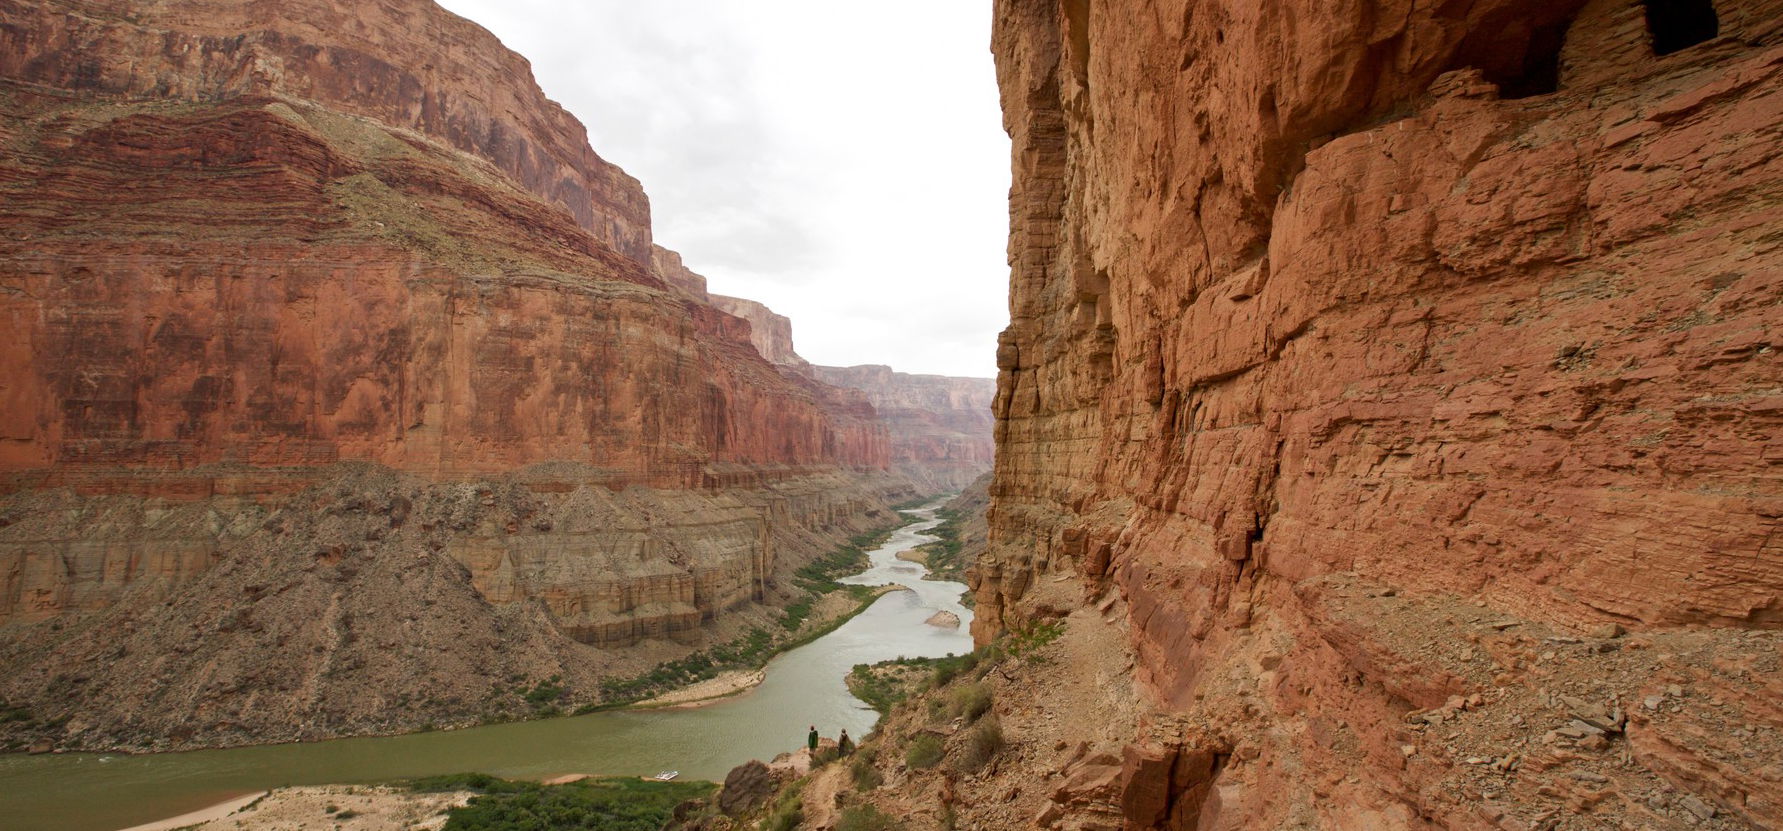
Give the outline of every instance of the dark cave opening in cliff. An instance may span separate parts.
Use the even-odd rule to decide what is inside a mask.
[[[1652,39],[1652,47],[1656,56],[1665,56],[1716,37],[1720,30],[1718,17],[1711,0],[1643,0],[1648,29]]]
[[[1500,88],[1501,98],[1518,99],[1553,93],[1559,89],[1559,59],[1565,33],[1571,22],[1569,17],[1546,25],[1536,25],[1529,30],[1518,59],[1516,50],[1492,50],[1495,57],[1479,61],[1484,77]]]
[[[1484,79],[1499,88],[1500,97],[1513,100],[1549,94],[1558,91],[1560,74],[1560,53],[1577,11],[1575,4],[1552,4],[1536,14],[1501,16],[1471,32],[1459,45],[1447,69],[1477,68]]]

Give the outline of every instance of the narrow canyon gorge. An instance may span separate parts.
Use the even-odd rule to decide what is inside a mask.
[[[930,379],[943,393],[908,397],[895,420],[878,414],[879,387],[829,383],[791,353],[790,324],[757,303],[707,294],[704,279],[652,238],[649,200],[638,182],[591,150],[583,126],[538,89],[527,63],[479,26],[426,2],[3,2],[0,24],[0,480],[0,700],[33,718],[13,738],[63,749],[176,748],[305,739],[463,723],[506,713],[525,689],[565,689],[571,702],[598,703],[600,684],[773,621],[793,595],[790,573],[857,535],[896,523],[891,504],[963,484],[990,466],[989,379]]]
[[[885,715],[851,760],[812,764],[819,748],[737,768],[716,798],[683,804],[670,828],[1467,831],[1750,831],[1783,822],[1783,0],[1340,0],[994,0],[985,4],[1010,155],[1008,326],[997,343],[995,380],[812,364],[794,346],[795,322],[758,301],[720,294],[653,235],[650,200],[490,32],[425,0],[0,0],[0,709],[0,741],[41,750],[185,749],[407,731],[523,715],[529,690],[600,705],[604,685],[781,621],[812,581],[798,570],[899,521],[898,505],[963,489],[881,566],[964,568],[973,654],[859,665],[849,688]]]

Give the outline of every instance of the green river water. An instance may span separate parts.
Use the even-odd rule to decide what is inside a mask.
[[[870,608],[830,634],[772,660],[763,684],[750,693],[702,708],[684,710],[616,711],[431,733],[148,755],[74,754],[0,756],[0,829],[7,831],[109,831],[191,811],[237,796],[277,786],[375,782],[476,770],[508,778],[542,778],[568,773],[644,775],[671,768],[690,778],[721,780],[731,767],[753,758],[765,759],[802,745],[809,723],[831,737],[844,728],[857,737],[867,734],[878,715],[848,692],[843,679],[853,665],[904,656],[939,656],[970,651],[970,612],[959,603],[964,584],[926,580],[919,565],[896,560],[895,553],[936,538],[923,532],[937,525],[932,507],[906,512],[913,520],[871,553],[872,567],[843,581],[869,585],[900,583],[913,589],[885,594]],[[936,610],[954,611],[963,620],[959,629],[942,629],[923,623]]]

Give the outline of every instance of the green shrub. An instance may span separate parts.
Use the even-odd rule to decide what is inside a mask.
[[[771,811],[757,826],[762,831],[793,831],[803,820],[801,799],[802,779],[779,795]]]
[[[445,792],[465,790],[491,793],[520,788],[520,783],[510,782],[484,773],[459,773],[409,780],[405,785],[411,790],[422,792]]]
[[[918,550],[926,554],[928,579],[962,581],[966,570],[971,564],[964,561],[962,542],[960,538],[962,514],[943,510],[937,513],[945,519],[941,524],[927,532],[940,538],[920,546]]]
[[[781,623],[786,630],[797,630],[804,620],[808,617],[820,595],[808,592],[805,597],[789,605],[785,608]]]
[[[1007,650],[1010,655],[1017,657],[1023,657],[1056,640],[1064,633],[1066,623],[1063,619],[1040,622],[1036,622],[1017,628],[1007,636]]]
[[[349,809],[345,810],[341,810],[334,814],[333,819],[340,820],[350,819],[359,816],[359,812]]]
[[[851,780],[857,790],[866,791],[871,791],[883,784],[883,777],[878,770],[875,764],[876,751],[864,751],[851,762],[850,769]]]
[[[950,715],[965,718],[967,722],[975,721],[991,709],[993,702],[993,694],[989,685],[981,681],[963,686],[953,691],[949,698],[948,710]]]
[[[994,716],[980,721],[968,732],[959,752],[955,759],[955,765],[960,771],[968,773],[975,772],[981,769],[1005,747],[1005,740],[997,719]]]
[[[586,780],[548,787],[539,783],[503,780],[483,774],[456,774],[410,781],[409,788],[421,791],[470,790],[480,792],[467,805],[450,809],[445,831],[516,831],[520,829],[569,829],[596,828],[614,831],[656,831],[667,821],[676,805],[687,800],[709,796],[715,786],[704,782],[654,782],[623,778]],[[353,813],[343,810],[334,816],[341,819]]]
[[[796,803],[786,810],[778,810],[763,820],[759,826],[764,831],[794,831],[803,820],[802,808]]]
[[[851,806],[843,811],[836,826],[836,831],[890,831],[902,827],[893,818],[883,813],[876,806],[870,805]]]
[[[910,742],[905,755],[905,764],[912,769],[928,769],[939,763],[944,754],[941,738],[936,735],[925,733],[918,736]]]
[[[902,657],[873,664],[856,665],[846,680],[852,694],[883,714],[889,715],[893,707],[922,690],[945,686],[961,674],[979,666],[979,657],[976,652],[958,656],[951,654],[941,658]],[[926,674],[916,671],[923,668],[930,670]],[[938,711],[932,711],[931,716],[938,717]]]
[[[541,707],[557,701],[565,694],[566,690],[561,684],[561,676],[553,675],[547,680],[538,682],[524,694],[525,700],[536,707]]]

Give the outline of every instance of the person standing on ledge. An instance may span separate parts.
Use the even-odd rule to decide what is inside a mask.
[[[819,741],[819,733],[813,724],[810,728],[807,738],[808,750],[815,755]]]
[[[842,756],[846,756],[850,754],[854,748],[853,742],[849,737],[845,729],[841,731],[838,741],[838,755]]]

